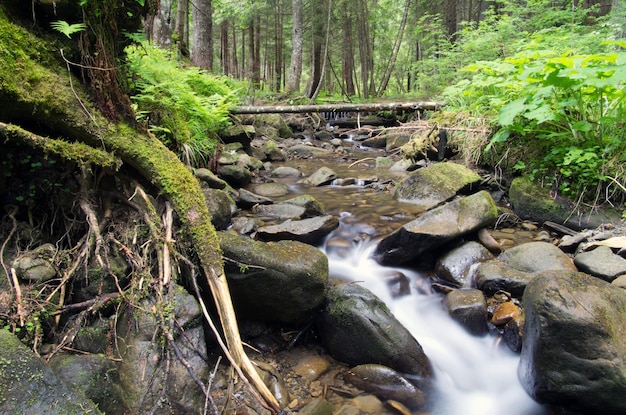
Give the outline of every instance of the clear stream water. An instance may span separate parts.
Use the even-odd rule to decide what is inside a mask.
[[[311,194],[323,204],[326,213],[340,216],[342,224],[333,234],[349,240],[353,236],[369,233],[372,238],[363,238],[346,254],[338,254],[328,251],[331,278],[360,283],[374,293],[387,304],[397,318],[413,335],[421,345],[434,367],[437,396],[433,415],[548,415],[547,411],[528,396],[517,379],[518,356],[508,350],[506,346],[497,344],[497,338],[492,336],[478,337],[468,334],[458,323],[451,319],[442,305],[442,295],[424,292],[417,287],[429,285],[426,276],[410,269],[383,267],[370,258],[378,237],[388,233],[408,222],[418,214],[413,206],[393,200],[389,193],[376,191],[358,186],[336,186],[308,187],[297,183],[297,179],[284,180],[291,192],[285,199],[299,193]],[[397,299],[393,299],[384,277],[392,270],[399,270],[410,279],[411,294]],[[362,163],[347,170],[345,163],[322,162],[336,171],[339,177],[353,177],[362,178],[374,176],[379,173],[372,164]],[[306,176],[320,167],[323,163],[295,162],[288,165],[300,168]]]

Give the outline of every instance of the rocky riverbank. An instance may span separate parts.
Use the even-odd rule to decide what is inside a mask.
[[[206,199],[219,233],[229,283],[243,334],[266,382],[287,412],[307,414],[426,413],[431,409],[432,365],[420,344],[373,294],[356,284],[346,284],[330,278],[326,251],[341,256],[367,241],[377,244],[373,257],[381,264],[428,270],[429,279],[415,287],[398,271],[382,276],[396,297],[417,289],[439,297],[450,316],[475,336],[491,335],[520,356],[520,378],[526,391],[536,400],[573,413],[623,413],[625,406],[626,265],[623,223],[609,216],[576,216],[594,227],[587,229],[561,219],[566,209],[534,210],[521,200],[539,204],[541,191],[518,181],[506,186],[456,161],[401,160],[395,151],[405,138],[372,133],[373,127],[350,131],[317,128],[311,120],[274,118],[255,120],[226,134],[217,170],[197,169],[194,174],[203,183]],[[218,356],[214,335],[202,322],[202,311],[184,272],[163,309],[158,300],[147,298],[132,307],[95,309],[93,316],[76,324],[71,343],[50,340],[35,347],[55,372],[22,347],[12,346],[13,334],[8,336],[0,356],[8,368],[25,355],[36,363],[24,370],[43,380],[43,386],[3,370],[1,409],[27,413],[41,396],[67,404],[66,413],[74,413],[79,398],[66,399],[67,393],[57,385],[67,385],[99,406],[92,413],[209,413],[268,414]],[[52,283],[59,277],[49,258],[56,252],[43,246],[8,259],[22,283],[34,287]],[[94,290],[103,296],[117,294],[116,283],[102,278],[95,286],[76,287],[75,303],[92,300]],[[160,321],[169,317],[174,352],[164,352]],[[349,206],[326,202],[322,194],[348,194]],[[203,287],[202,302],[212,304],[207,287]],[[124,258],[120,259],[118,275],[126,275]],[[374,201],[380,195],[385,206],[379,210]],[[556,203],[548,194],[542,207]],[[439,154],[455,152],[440,146]],[[341,215],[342,210],[357,212],[351,216]],[[346,166],[361,166],[358,174]]]

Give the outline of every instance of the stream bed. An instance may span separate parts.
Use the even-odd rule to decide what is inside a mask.
[[[354,185],[334,185],[315,187],[304,185],[294,178],[275,180],[287,185],[291,193],[284,199],[300,194],[310,194],[323,204],[325,212],[339,217],[341,225],[325,241],[338,237],[352,242],[352,248],[347,251],[335,252],[325,244],[319,248],[325,251],[329,259],[330,277],[363,285],[384,301],[396,317],[416,338],[433,364],[435,375],[435,405],[431,412],[434,415],[494,415],[505,413],[512,415],[541,415],[549,412],[529,397],[520,384],[517,375],[519,357],[498,341],[498,337],[491,335],[480,337],[471,335],[449,316],[442,304],[443,294],[431,291],[428,273],[411,269],[382,267],[370,257],[378,239],[417,217],[420,213],[415,206],[394,200],[389,191],[380,190],[385,182],[398,180],[402,175],[391,175],[388,169],[376,169],[373,161],[359,163],[348,168],[348,163],[324,161],[323,165],[332,169],[342,178],[357,178]],[[391,271],[400,271],[410,280],[410,295],[394,299],[384,277]],[[305,177],[323,164],[294,160],[283,164],[300,169]],[[378,177],[378,189],[369,188],[360,184],[372,177]],[[534,235],[520,234],[521,243]]]

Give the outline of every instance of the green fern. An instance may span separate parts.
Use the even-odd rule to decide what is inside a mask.
[[[71,25],[65,21],[59,20],[60,21],[51,22],[51,27],[55,30],[65,35],[70,39],[72,34],[80,32],[86,29],[86,23],[81,23],[73,24]]]

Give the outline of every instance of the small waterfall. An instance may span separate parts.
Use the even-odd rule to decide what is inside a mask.
[[[543,415],[547,413],[544,408],[531,399],[522,388],[517,377],[517,366],[519,357],[503,346],[498,346],[494,336],[477,337],[470,335],[457,323],[451,319],[441,304],[442,296],[417,289],[428,285],[425,277],[410,269],[383,267],[370,258],[376,244],[358,229],[350,229],[343,220],[342,225],[334,234],[346,238],[352,233],[355,237],[351,239],[355,242],[351,251],[338,253],[327,248],[331,277],[362,284],[385,302],[396,317],[414,336],[422,346],[435,368],[436,403],[431,415],[500,415],[504,413],[511,415]],[[393,299],[384,277],[392,270],[400,271],[410,280],[411,294]]]

